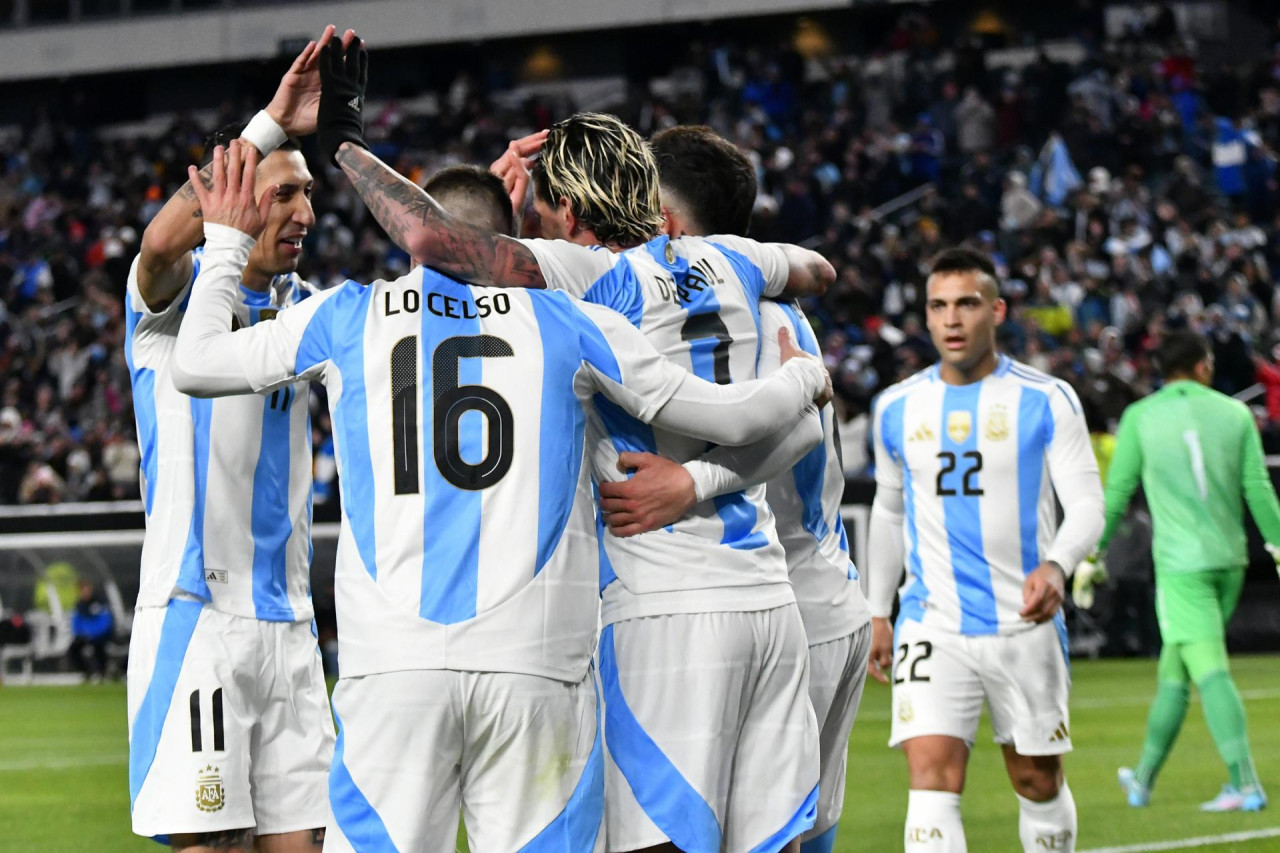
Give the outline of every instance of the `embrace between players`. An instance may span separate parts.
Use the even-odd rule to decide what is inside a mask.
[[[1074,850],[1075,810],[1057,757],[1071,748],[1060,613],[1065,573],[1089,552],[1102,529],[1102,495],[1079,404],[1069,387],[996,354],[993,329],[1005,310],[989,260],[964,249],[943,253],[929,278],[928,319],[942,363],[883,394],[875,415],[878,490],[871,533],[872,603],[863,597],[838,511],[843,489],[828,378],[807,320],[790,298],[822,293],[835,271],[816,252],[744,238],[756,192],[751,164],[707,128],[672,128],[648,143],[612,116],[583,113],[513,145],[491,169],[449,168],[418,188],[371,155],[362,138],[366,53],[356,34],[328,29],[295,60],[270,105],[182,188],[149,226],[129,281],[127,344],[145,483],[147,531],[129,677],[131,807],[134,831],[184,849],[452,851],[461,810],[472,850],[831,851],[843,802],[847,745],[869,664],[878,677],[894,653],[894,739],[907,753],[912,782],[904,841],[907,851],[964,851],[958,798],[984,695],[1019,798],[1023,847]],[[420,264],[401,279],[312,290],[294,274],[310,226],[311,175],[292,138],[313,133],[392,240]],[[341,643],[334,730],[311,626],[309,381],[326,384],[341,478],[342,516],[335,581]],[[544,240],[516,240],[512,226],[530,185]],[[911,569],[895,637],[886,618],[904,565]],[[1066,514],[1055,534],[1054,493]]]

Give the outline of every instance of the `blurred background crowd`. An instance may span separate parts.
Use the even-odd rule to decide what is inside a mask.
[[[1276,336],[1280,242],[1276,155],[1280,148],[1280,27],[1268,37],[1275,50],[1223,60],[1204,56],[1167,6],[1154,6],[1117,37],[1105,38],[1096,4],[1076,4],[1070,32],[1009,34],[998,19],[980,15],[947,32],[921,11],[905,11],[864,45],[807,44],[803,21],[786,40],[693,37],[661,67],[629,74],[622,96],[602,105],[562,92],[512,99],[513,79],[468,68],[430,91],[378,90],[379,55],[372,52],[368,138],[378,155],[418,182],[451,163],[489,163],[514,139],[585,107],[606,107],[648,134],[677,123],[707,123],[740,146],[757,165],[760,187],[751,236],[817,247],[836,265],[839,280],[824,297],[806,305],[838,389],[847,474],[865,470],[867,413],[875,393],[933,361],[923,310],[925,270],[934,253],[961,242],[977,246],[995,256],[1011,312],[999,335],[1006,353],[1074,384],[1097,436],[1111,432],[1124,407],[1156,384],[1150,353],[1163,328],[1189,326],[1212,336],[1217,358],[1217,386],[1254,404],[1270,452],[1280,451],[1280,337]],[[86,120],[87,111],[32,108],[32,116],[0,143],[0,504],[136,498],[138,460],[124,347],[124,284],[145,225],[182,182],[212,128],[251,115],[261,104],[243,97],[204,111],[174,114],[162,132],[132,133]],[[316,177],[315,226],[307,237],[301,274],[318,287],[404,274],[409,258],[389,243],[340,175],[309,156]],[[335,501],[333,453],[324,405],[313,405],[318,502]],[[1014,61],[993,62],[990,47],[1021,47]],[[524,235],[536,236],[537,220],[525,215]]]

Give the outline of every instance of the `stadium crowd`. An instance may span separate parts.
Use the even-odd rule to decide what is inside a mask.
[[[806,58],[790,45],[696,44],[666,78],[631,87],[627,101],[611,108],[646,135],[676,123],[707,123],[743,148],[758,166],[760,189],[752,236],[817,247],[837,267],[838,282],[809,310],[835,381],[846,424],[846,473],[865,466],[865,416],[874,393],[929,363],[935,357],[923,325],[923,286],[928,259],[947,246],[969,242],[996,257],[1011,310],[1000,336],[1007,352],[1077,387],[1096,431],[1112,430],[1124,406],[1154,386],[1150,354],[1162,328],[1187,325],[1213,337],[1219,390],[1234,394],[1261,382],[1259,416],[1269,448],[1280,443],[1280,339],[1271,334],[1280,304],[1273,285],[1280,273],[1280,215],[1275,152],[1280,149],[1280,48],[1253,61],[1208,67],[1163,18],[1153,20],[1143,39],[1084,43],[1081,63],[1056,63],[1043,48],[1028,65],[988,68],[983,42],[970,32],[945,51],[927,18],[908,13],[880,49],[858,58]],[[209,127],[183,115],[157,138],[124,138],[44,113],[0,149],[0,504],[136,498],[138,461],[124,344],[124,283],[144,227],[200,157],[207,132],[242,111],[228,103]],[[374,152],[420,184],[438,168],[460,162],[489,163],[514,139],[572,113],[570,101],[533,98],[514,108],[477,77],[463,72],[440,97],[434,114],[420,114],[393,100],[375,104],[367,133]],[[409,258],[388,242],[346,181],[314,159],[316,225],[307,238],[300,274],[318,287],[403,274]],[[334,471],[325,405],[312,406],[317,460],[317,501],[331,500]]]

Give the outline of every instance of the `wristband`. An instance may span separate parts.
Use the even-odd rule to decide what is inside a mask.
[[[252,144],[259,152],[262,157],[266,157],[286,141],[288,137],[283,128],[264,110],[260,110],[249,123],[242,133],[240,138]]]

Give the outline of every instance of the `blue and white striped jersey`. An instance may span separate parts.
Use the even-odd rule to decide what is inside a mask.
[[[854,565],[840,511],[844,490],[844,475],[839,452],[839,440],[833,404],[822,408],[823,441],[800,460],[791,470],[767,483],[767,499],[776,517],[779,538],[785,550],[789,574],[810,646],[845,637],[870,621],[870,611]],[[761,303],[762,339],[759,375],[769,375],[781,366],[781,354],[776,340],[779,329],[787,329],[798,348],[821,358],[821,351],[808,321],[795,303],[780,304],[767,300]]]
[[[127,283],[125,357],[130,371],[141,461],[141,482],[146,514],[138,606],[164,606],[176,590],[195,596],[222,612],[269,621],[304,621],[313,618],[310,588],[312,481],[308,386],[301,380],[263,395],[200,400],[177,392],[171,378],[171,359],[191,290],[191,281],[163,311],[152,312],[138,291],[136,258]],[[242,327],[272,320],[280,310],[303,300],[311,291],[296,275],[278,278],[267,294],[241,288],[235,319]],[[194,251],[192,283],[201,266],[201,250]]]
[[[247,330],[236,342],[240,373],[258,390],[321,366],[329,393],[340,478],[342,518],[335,582],[341,640],[339,665],[345,677],[410,668],[521,672],[576,682],[586,673],[598,629],[598,569],[595,509],[586,445],[587,413],[594,395],[603,389],[619,410],[645,423],[664,407],[688,374],[666,361],[621,316],[558,293],[468,286],[420,267],[401,279],[362,286],[350,281],[282,313],[269,328]]]
[[[979,382],[961,386],[943,383],[936,365],[886,390],[877,401],[873,422],[877,486],[903,490],[904,514],[903,530],[908,578],[901,595],[899,619],[911,619],[967,635],[1009,633],[1033,627],[1021,619],[1024,579],[1043,561],[1054,560],[1070,570],[1066,553],[1075,553],[1074,545],[1054,541],[1057,520],[1054,490],[1072,478],[1098,493],[1096,467],[1078,397],[1068,384],[1001,355],[996,370]],[[1063,493],[1064,505],[1075,498]]]
[[[789,267],[781,248],[734,236],[682,237],[673,241],[663,236],[623,253],[547,240],[522,240],[535,254],[547,286],[622,313],[663,355],[705,380],[726,384],[754,379],[761,341],[759,299],[779,294],[787,282]],[[604,622],[669,613],[764,609],[793,602],[785,561],[762,485],[697,504],[684,519],[666,528],[626,538],[602,533],[601,583]],[[682,462],[696,458],[707,450],[707,443],[642,425],[606,400],[597,400],[590,433],[595,475],[600,480],[618,480],[617,455],[624,451],[648,451]]]

